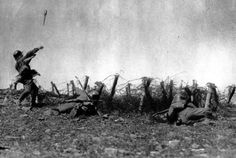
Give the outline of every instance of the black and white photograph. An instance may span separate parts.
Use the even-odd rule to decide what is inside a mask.
[[[236,158],[236,18],[236,0],[0,0],[0,158],[147,158]]]

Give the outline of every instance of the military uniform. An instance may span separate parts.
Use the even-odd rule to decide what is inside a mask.
[[[206,107],[207,108],[198,108],[191,102],[191,98],[185,90],[180,90],[182,91],[178,91],[176,95],[175,95],[168,112],[168,120],[170,123],[174,123],[175,122],[179,124],[191,124],[200,120],[203,118],[211,116],[212,113],[210,108]]]
[[[67,100],[66,103],[60,104],[57,108],[53,108],[53,110],[58,112],[61,113],[69,113],[69,117],[74,118],[80,115],[82,115],[89,116],[98,114],[97,109],[97,107],[96,107],[99,101],[100,94],[99,91],[95,90],[90,91],[92,92],[87,93],[84,91],[80,91],[79,96],[75,99]]]
[[[20,50],[15,51],[14,56],[16,60],[16,62],[15,67],[19,74],[17,76],[15,83],[15,89],[17,84],[18,83],[22,83],[24,87],[24,91],[23,92],[20,96],[18,103],[19,106],[23,100],[29,95],[31,95],[31,106],[36,106],[35,101],[38,94],[38,88],[34,82],[33,79],[34,75],[35,76],[40,74],[35,70],[33,70],[31,69],[29,64],[32,59],[32,58],[36,56],[36,52],[43,48],[44,47],[39,47],[41,48],[35,48],[27,53],[26,54],[24,57],[22,53]]]

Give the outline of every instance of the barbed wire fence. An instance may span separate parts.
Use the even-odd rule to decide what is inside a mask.
[[[168,86],[171,80],[173,81],[173,87],[175,91],[177,88],[177,82],[175,81],[177,76],[179,76],[181,74],[188,73],[185,71],[184,71],[168,76],[164,79],[158,78],[160,77],[141,77],[129,80],[117,73],[106,76],[103,80],[99,81],[104,84],[104,90],[108,92],[108,93],[111,92],[112,88],[112,84],[114,80],[115,76],[118,76],[118,82],[115,89],[115,94],[118,95],[126,95],[127,93],[127,89],[126,89],[129,85],[131,95],[139,95],[143,90],[144,89],[143,84],[143,80],[146,78],[152,79],[151,80],[150,89],[152,89],[152,93],[156,94],[155,89],[161,88],[160,87],[160,82],[164,81],[165,86]],[[62,94],[71,94],[73,91],[71,83],[70,82],[72,81],[62,81],[64,82],[59,82],[54,84],[58,87],[58,91]],[[86,76],[82,76],[80,81],[78,77],[77,77],[76,85],[75,89],[83,89],[81,82],[82,81],[84,82],[86,78]],[[182,80],[181,79],[181,84],[188,85],[189,85],[189,83]],[[94,88],[90,87],[90,84],[88,84],[89,88],[93,89]],[[69,91],[67,86],[69,83],[70,89],[69,87]],[[205,88],[203,87],[198,87],[203,89]]]

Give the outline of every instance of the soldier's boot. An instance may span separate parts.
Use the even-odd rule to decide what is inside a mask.
[[[16,103],[17,109],[21,109],[22,107],[21,101],[19,100],[17,100]]]
[[[180,126],[182,123],[182,121],[179,117],[176,122],[176,126]]]
[[[227,103],[229,104],[234,94],[236,89],[235,85],[231,86],[230,86],[227,99]]]
[[[7,104],[9,100],[9,96],[7,95],[6,95],[3,101],[2,105],[7,105]]]
[[[78,108],[74,107],[71,111],[69,115],[69,119],[70,118],[72,119],[76,117],[78,110]]]

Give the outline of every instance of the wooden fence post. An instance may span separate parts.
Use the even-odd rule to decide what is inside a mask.
[[[143,77],[142,82],[144,90],[144,93],[142,93],[140,102],[139,107],[139,111],[142,113],[144,109],[144,100],[146,97],[147,105],[148,105],[147,109],[148,111],[152,110],[156,110],[154,108],[154,101],[150,92],[150,89],[149,88],[152,81],[152,79],[151,78]]]
[[[72,94],[74,97],[75,93],[75,85],[73,80],[70,81],[70,82],[72,86]]]
[[[146,97],[152,100],[152,97],[149,90],[149,87],[152,81],[152,79],[150,78],[146,78],[146,82],[145,80],[144,85],[145,93]]]
[[[207,83],[207,87],[208,87],[206,99],[205,104],[205,108],[210,108],[211,100],[213,92],[213,90],[212,83]]]
[[[160,84],[162,91],[162,102],[166,103],[167,101],[167,93],[165,87],[164,81],[161,81]]]
[[[138,109],[141,114],[143,113],[144,101],[145,93],[143,91],[140,97],[140,100]]]
[[[168,102],[168,106],[172,104],[171,103],[173,99],[173,89],[174,85],[173,80],[170,80],[169,89]]]
[[[236,87],[234,86],[230,86],[229,89],[228,97],[227,100],[228,105],[229,104],[235,92]]]
[[[183,80],[181,80],[180,87],[178,88],[182,89],[183,87]]]
[[[61,96],[59,91],[56,85],[55,84],[54,82],[54,87],[59,97]]]
[[[127,96],[130,96],[131,92],[131,85],[132,84],[128,83],[126,88],[126,92]]]
[[[85,80],[84,84],[83,89],[86,90],[88,84],[89,76],[85,76]]]
[[[54,85],[52,81],[51,82],[51,92],[55,94],[54,87]]]
[[[69,84],[67,82],[67,94],[69,97]]]
[[[192,85],[193,89],[195,89],[199,86],[198,85],[196,80],[193,80],[193,87]]]
[[[54,94],[54,89],[55,89],[59,97],[61,96],[59,90],[57,88],[56,84],[52,82],[51,83],[53,91]]]
[[[106,107],[106,110],[110,111],[110,109],[111,111],[113,107],[112,103],[113,97],[115,94],[116,86],[118,81],[119,75],[115,75],[115,76],[112,87],[111,92],[108,99]]]
[[[205,108],[211,108],[211,110],[215,111],[217,109],[219,102],[218,94],[217,93],[215,84],[211,83],[207,83],[208,89],[206,100],[205,104]]]
[[[205,108],[209,108],[211,97],[211,92],[212,94],[211,89],[212,88],[208,89],[205,103]]]
[[[141,114],[143,113],[144,104],[145,92],[145,87],[146,77],[143,77],[142,80],[142,92],[140,97],[139,108],[138,109]]]
[[[118,81],[119,75],[115,75],[115,77],[113,82],[112,91],[111,89],[110,99],[112,100],[115,93],[116,87]]]
[[[97,85],[99,86],[97,92],[98,90],[98,98],[95,99],[97,100],[93,103],[97,106],[98,102],[99,102],[100,96],[101,96],[104,85],[102,82],[101,84]]]

